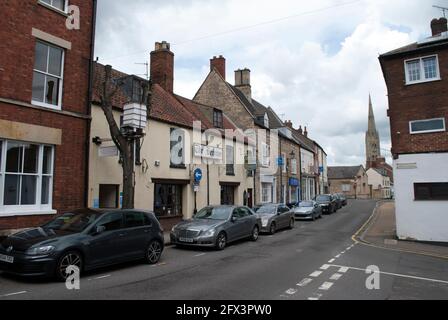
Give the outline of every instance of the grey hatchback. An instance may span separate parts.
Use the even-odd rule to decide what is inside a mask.
[[[68,266],[77,266],[80,271],[84,271],[132,260],[144,259],[150,264],[154,264],[159,261],[164,247],[163,230],[153,213],[136,210],[102,210],[82,209],[66,213],[38,228],[27,230],[13,235],[0,242],[0,271],[25,276],[55,276],[61,280],[68,278]]]
[[[228,243],[247,238],[257,242],[259,236],[260,228],[260,221],[250,208],[240,206],[211,206],[202,209],[196,214],[192,220],[184,221],[176,225],[172,228],[170,236],[172,244],[188,246],[213,247],[219,250],[223,250]]]

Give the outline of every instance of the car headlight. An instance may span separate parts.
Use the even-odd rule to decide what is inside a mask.
[[[203,232],[202,236],[207,237],[209,237],[214,236],[216,231],[214,230],[216,229],[211,229],[209,230],[208,230],[204,232]]]
[[[267,226],[269,222],[269,218],[263,218],[262,221],[262,226],[265,227]]]
[[[27,252],[28,255],[45,255],[49,254],[55,250],[55,247],[53,246],[41,246],[43,247],[38,247],[29,249]]]

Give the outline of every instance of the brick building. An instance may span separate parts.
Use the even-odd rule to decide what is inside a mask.
[[[448,116],[448,91],[447,87],[448,67],[448,43],[447,20],[442,18],[431,21],[432,36],[417,42],[381,55],[379,58],[388,90],[389,104],[388,114],[390,121],[392,140],[392,152],[394,159],[394,184],[396,203],[397,234],[400,239],[410,239],[426,241],[448,241],[448,133],[446,127]]]
[[[0,214],[0,230],[28,227],[42,223],[61,211],[86,206],[86,199],[89,119],[90,109],[90,71],[93,49],[96,1],[72,0],[68,1],[38,0],[15,1],[7,0],[0,2],[0,11],[2,15],[0,22]],[[67,5],[78,6],[80,15],[80,29],[67,27],[67,21],[73,8]]]

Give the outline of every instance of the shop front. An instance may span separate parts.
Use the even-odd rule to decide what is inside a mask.
[[[160,221],[165,230],[171,226],[181,221],[183,217],[184,202],[184,195],[187,190],[190,180],[181,180],[159,179],[153,179],[154,187],[154,213]]]
[[[300,201],[299,190],[300,192],[300,184],[298,179],[294,178],[289,178],[289,198],[292,203]]]
[[[221,192],[221,205],[235,205],[236,194],[240,185],[240,183],[225,182],[220,182]]]

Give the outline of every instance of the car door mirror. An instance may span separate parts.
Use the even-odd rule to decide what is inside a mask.
[[[237,217],[233,215],[231,218],[231,222],[234,223],[237,221]]]
[[[93,235],[99,235],[105,232],[106,231],[106,227],[104,226],[96,226],[94,230]]]

